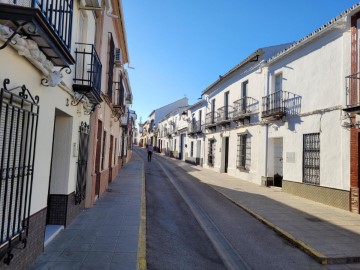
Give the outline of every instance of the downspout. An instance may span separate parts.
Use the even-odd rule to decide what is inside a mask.
[[[269,125],[270,124],[266,123],[265,128],[265,160],[264,164],[265,168],[264,169],[264,174],[266,180],[268,176],[268,152],[269,146],[268,148],[269,140]],[[265,96],[269,94],[270,86],[270,79],[268,67],[264,67],[263,69],[264,71],[265,89]]]
[[[208,104],[208,96],[205,96],[206,103],[205,104],[205,108],[204,123],[205,129],[206,127],[206,119]],[[203,151],[203,166],[201,167],[204,167],[205,159],[206,142],[206,135],[204,135]]]

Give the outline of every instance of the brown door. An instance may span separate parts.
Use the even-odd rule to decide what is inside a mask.
[[[95,191],[95,195],[99,195],[100,187],[101,174],[100,171],[101,152],[102,136],[103,130],[102,123],[99,119],[98,123],[97,138],[96,155],[95,166],[96,180]]]
[[[109,171],[109,177],[108,182],[110,183],[112,180],[112,172],[113,156],[113,137],[114,136],[110,135],[110,141],[109,158],[109,167],[108,165]]]

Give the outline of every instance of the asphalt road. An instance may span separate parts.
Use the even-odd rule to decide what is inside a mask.
[[[278,269],[326,269],[326,267],[319,264],[303,252],[292,246],[273,231],[235,205],[213,189],[187,174],[180,168],[176,166],[177,160],[167,160],[154,154],[152,162],[147,162],[145,158],[145,151],[141,150],[140,152],[145,161],[145,170],[147,205],[147,255],[148,269]]]

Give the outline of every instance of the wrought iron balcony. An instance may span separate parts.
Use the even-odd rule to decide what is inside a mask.
[[[248,118],[250,118],[250,115],[255,113],[258,112],[258,106],[259,102],[255,99],[250,97],[245,97],[240,99],[233,102],[233,109],[232,118],[234,121],[241,120]]]
[[[76,60],[75,73],[73,88],[74,91],[86,96],[93,105],[96,105],[102,102],[102,99],[100,95],[101,79],[102,66],[100,60],[93,44],[77,43],[77,47],[75,51]]]
[[[353,113],[360,114],[360,73],[355,73],[357,74],[350,75],[346,77],[346,106],[343,110],[347,112]]]
[[[205,119],[205,127],[207,128],[211,128],[216,127],[216,123],[217,117],[215,110],[214,112],[210,112],[206,114]]]
[[[262,114],[262,118],[269,120],[279,120],[287,114],[296,114],[300,108],[300,98],[299,96],[287,91],[278,91],[262,98],[262,108],[263,106]]]
[[[128,127],[128,117],[126,114],[122,116],[121,119],[121,127],[126,128]],[[149,133],[152,131],[148,130]]]
[[[51,62],[56,66],[68,66],[74,64],[74,60],[70,52],[71,48],[72,23],[73,15],[73,0],[31,0],[27,1],[9,0],[7,4],[0,2],[0,24],[8,26],[11,30],[7,40],[0,49],[6,46],[10,43],[15,43],[12,40],[16,35],[25,36],[35,41],[40,49]]]
[[[199,134],[197,133],[202,133],[202,124],[199,119],[198,121],[194,121],[190,123],[189,122],[188,129],[188,134],[190,135]]]
[[[216,123],[221,125],[222,124],[227,124],[231,122],[232,115],[232,111],[230,111],[230,106],[222,106],[224,107],[220,107],[217,111],[217,116]]]

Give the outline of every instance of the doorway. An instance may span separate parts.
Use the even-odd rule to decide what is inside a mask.
[[[185,147],[185,134],[181,134],[180,137],[180,148],[179,159],[182,160],[184,159]]]
[[[202,167],[201,152],[201,140],[199,140],[197,141],[196,152],[196,165],[201,165]]]
[[[283,171],[283,138],[275,138],[274,141],[274,186],[281,187],[282,187]]]
[[[224,173],[228,173],[228,168],[229,152],[229,137],[225,137],[224,139],[223,137],[223,150],[224,148],[223,157],[223,162],[224,166],[223,167],[223,171]]]
[[[50,168],[49,182],[47,204],[46,229],[45,238],[45,246],[51,237],[67,224],[68,200],[69,196],[68,192],[69,186],[69,175],[70,167],[71,147],[73,123],[73,119],[71,116],[60,110],[56,109],[55,114],[53,132],[53,138],[51,159]]]

